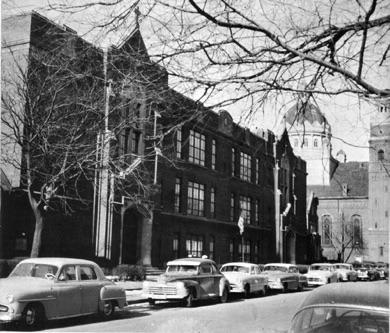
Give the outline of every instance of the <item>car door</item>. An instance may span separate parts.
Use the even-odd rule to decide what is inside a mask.
[[[259,268],[255,266],[251,266],[250,269],[250,290],[253,291],[257,291],[262,290],[261,278],[260,274],[260,270]]]
[[[201,295],[200,296],[201,298],[205,298],[212,297],[216,295],[218,291],[218,284],[215,283],[215,277],[212,265],[209,263],[201,263],[199,271],[199,279],[200,291]]]
[[[82,312],[82,288],[78,279],[75,265],[68,265],[63,267],[61,271],[57,282],[53,285],[53,289],[56,289],[57,297],[58,301],[57,306],[57,317],[64,317],[78,315]]]
[[[82,293],[82,300],[83,298],[82,307],[82,313],[94,313],[98,311],[98,305],[100,290],[102,287],[101,283],[98,279],[97,275],[93,267],[89,266],[79,266],[80,276],[80,282]]]

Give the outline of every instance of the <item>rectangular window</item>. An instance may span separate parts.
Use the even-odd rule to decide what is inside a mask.
[[[180,159],[182,158],[182,130],[179,128],[176,133],[176,157]]]
[[[180,178],[176,178],[175,189],[175,211],[176,213],[180,213],[181,211],[181,188],[182,188],[181,184],[181,180]]]
[[[138,155],[139,150],[140,136],[141,136],[140,132],[134,131],[132,131],[131,136],[131,152],[134,154]]]
[[[384,247],[379,247],[379,256],[383,256],[384,254]]]
[[[179,234],[175,233],[172,242],[172,247],[173,255],[173,259],[178,259],[179,257]]]
[[[254,263],[259,263],[259,246],[257,242],[254,247],[254,256],[255,258]]]
[[[230,240],[229,249],[230,261],[234,261],[234,239],[232,239]]]
[[[245,153],[241,152],[240,157],[240,178],[243,180],[247,181],[251,181],[251,156]]]
[[[215,237],[210,237],[209,250],[209,259],[214,260],[215,254],[214,255],[215,245]]]
[[[241,212],[239,213],[243,214],[244,222],[246,224],[251,224],[251,198],[249,197],[244,196],[240,196],[240,202]]]
[[[212,148],[211,163],[211,167],[214,171],[216,168],[216,140],[213,139],[212,142]]]
[[[97,280],[97,276],[93,268],[88,266],[81,266],[80,269],[80,274],[81,280]]]
[[[231,204],[230,213],[230,217],[232,222],[236,221],[235,220],[235,194],[233,193],[231,193],[231,201],[230,206]]]
[[[241,259],[241,261],[243,257],[245,262],[250,262],[251,252],[250,253],[251,248],[250,244],[250,240],[246,240],[245,239],[244,244],[243,248],[241,242],[239,245],[239,251]]]
[[[260,216],[259,212],[260,206],[260,200],[257,199],[255,205],[255,225],[260,225],[259,216]]]
[[[199,235],[188,235],[187,238],[186,242],[186,246],[187,256],[190,255],[194,257],[201,257],[203,252],[203,236]]]
[[[234,148],[232,148],[231,161],[231,175],[234,176],[236,175],[236,165],[235,167],[236,159],[236,149]]]
[[[205,136],[199,133],[192,130],[190,132],[189,157],[189,161],[200,165],[203,166],[205,165]]]
[[[188,182],[188,196],[187,209],[187,213],[191,215],[202,216],[204,216],[204,185],[202,184],[197,183],[193,182]]]
[[[256,184],[260,184],[260,163],[259,159],[256,159],[256,178],[255,176],[256,180],[255,179],[256,183]]]
[[[216,217],[215,202],[216,191],[215,187],[211,187],[210,202],[210,214],[211,218],[215,218]]]

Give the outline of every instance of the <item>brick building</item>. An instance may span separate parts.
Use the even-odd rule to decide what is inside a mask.
[[[96,134],[99,153],[96,158],[101,159],[103,167],[97,170],[92,194],[83,201],[90,202],[88,209],[75,209],[71,216],[64,216],[57,212],[47,217],[52,223],[46,224],[51,236],[44,238],[42,254],[91,258],[106,266],[124,263],[163,267],[168,260],[189,255],[198,256],[207,255],[220,264],[234,260],[242,260],[260,263],[275,261],[302,263],[310,262],[312,244],[306,219],[306,162],[293,154],[286,131],[280,138],[268,131],[253,132],[234,123],[230,113],[221,109],[217,113],[169,88],[167,72],[150,60],[136,24],[135,29],[121,45],[111,47],[106,54],[101,50],[101,69],[106,71],[106,103],[102,111],[106,114],[103,131]],[[9,209],[2,206],[1,223],[3,240],[7,239],[8,250],[3,252],[3,256],[29,255],[33,230],[33,218],[24,197],[15,196],[7,206],[21,207],[25,217],[12,216],[12,224],[5,214]],[[26,29],[26,23],[7,26],[24,28],[27,52],[31,41],[31,31],[56,27],[78,39],[74,32],[56,25],[34,12],[28,19],[32,30]],[[244,230],[241,235],[238,225],[240,217],[244,222]],[[17,181],[11,193],[24,188]],[[72,42],[65,45],[71,52],[77,43]],[[23,247],[18,247],[22,235],[25,239]],[[136,177],[143,182],[133,182]]]

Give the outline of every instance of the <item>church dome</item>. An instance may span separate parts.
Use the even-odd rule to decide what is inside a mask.
[[[292,125],[300,125],[307,122],[311,124],[317,123],[323,127],[326,127],[330,129],[329,123],[327,121],[325,117],[322,113],[318,107],[308,101],[307,102],[303,102],[300,100],[286,112],[286,122]]]

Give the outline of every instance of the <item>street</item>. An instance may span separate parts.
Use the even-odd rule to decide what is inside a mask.
[[[274,332],[286,332],[293,316],[299,305],[310,290],[302,292],[290,292],[285,294],[273,293],[265,297],[253,296],[249,299],[245,299],[240,296],[232,294],[226,304],[218,304],[214,301],[205,301],[197,303],[194,308],[187,308],[179,303],[157,302],[155,306],[151,306],[147,303],[131,305],[124,309],[118,311],[114,320],[106,322],[100,321],[94,316],[48,322],[45,332],[167,332],[171,333],[178,332]]]

